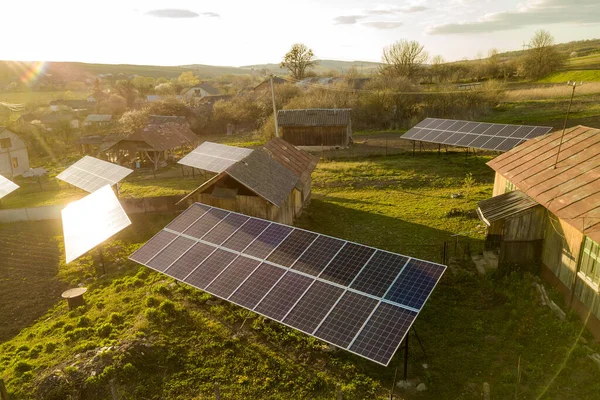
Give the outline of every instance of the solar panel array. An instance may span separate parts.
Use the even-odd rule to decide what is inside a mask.
[[[133,172],[133,170],[105,161],[89,156],[85,156],[57,176],[57,178],[84,190],[88,192],[92,193],[107,185],[111,186],[117,183]]]
[[[19,188],[19,186],[10,180],[1,175],[0,176],[0,199],[4,197],[18,188]]]
[[[130,257],[134,261],[250,310],[383,365],[387,365],[415,320],[445,270],[445,266],[416,259],[284,225],[196,203],[174,220]]]
[[[66,261],[68,263],[74,260],[131,224],[130,221],[111,187],[107,185],[82,199],[68,204],[62,211],[63,234],[65,243]]]
[[[253,150],[230,146],[209,142],[204,142],[190,153],[180,160],[179,163],[185,165],[217,173],[222,172],[232,165],[248,156]]]
[[[553,128],[549,127],[520,125],[498,124],[444,119],[426,118],[404,134],[401,138],[449,145],[453,146],[477,148],[500,151],[507,151],[532,138],[546,134]]]

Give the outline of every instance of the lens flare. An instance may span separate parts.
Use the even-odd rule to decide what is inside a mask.
[[[47,69],[48,63],[46,62],[32,62],[21,75],[19,79],[22,83],[26,84],[30,84],[34,83],[38,80],[40,76],[44,74],[45,70]]]

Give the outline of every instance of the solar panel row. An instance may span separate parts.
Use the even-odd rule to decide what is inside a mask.
[[[445,270],[444,266],[413,259],[384,251],[283,225],[245,216],[196,203],[132,255],[131,259],[172,277],[313,336],[382,364],[387,365],[420,310]]]
[[[230,146],[209,142],[204,142],[190,153],[180,160],[179,163],[185,165],[217,173],[219,173],[225,170],[236,162],[242,160],[253,151],[248,149]]]
[[[13,182],[4,177],[4,176],[0,175],[0,199],[4,197],[18,188],[19,188],[19,186]]]
[[[108,162],[94,158],[95,157],[86,156],[79,160],[57,176],[57,178],[91,193],[92,193],[107,185],[111,186],[117,183],[133,172],[133,170]]]
[[[548,133],[552,128],[550,127],[484,123],[464,121],[441,119],[427,118],[404,134],[402,138],[463,147],[470,147],[501,151],[507,151],[527,140]]]

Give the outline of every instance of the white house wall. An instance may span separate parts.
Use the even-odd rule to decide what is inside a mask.
[[[1,174],[9,178],[22,175],[26,171],[30,169],[28,154],[25,143],[14,133],[8,130],[4,130],[0,135],[0,139],[6,138],[10,138],[12,147],[8,149],[0,149],[0,174]],[[17,159],[18,163],[18,167],[11,167],[13,158]]]

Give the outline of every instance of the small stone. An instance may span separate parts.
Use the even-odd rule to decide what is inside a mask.
[[[429,364],[426,363],[422,364],[423,369],[428,369],[428,365]]]
[[[416,388],[417,391],[422,392],[427,390],[427,385],[426,387],[425,383],[420,383]]]
[[[412,386],[411,382],[403,380],[399,381],[396,384],[398,388],[406,389],[411,387]]]

